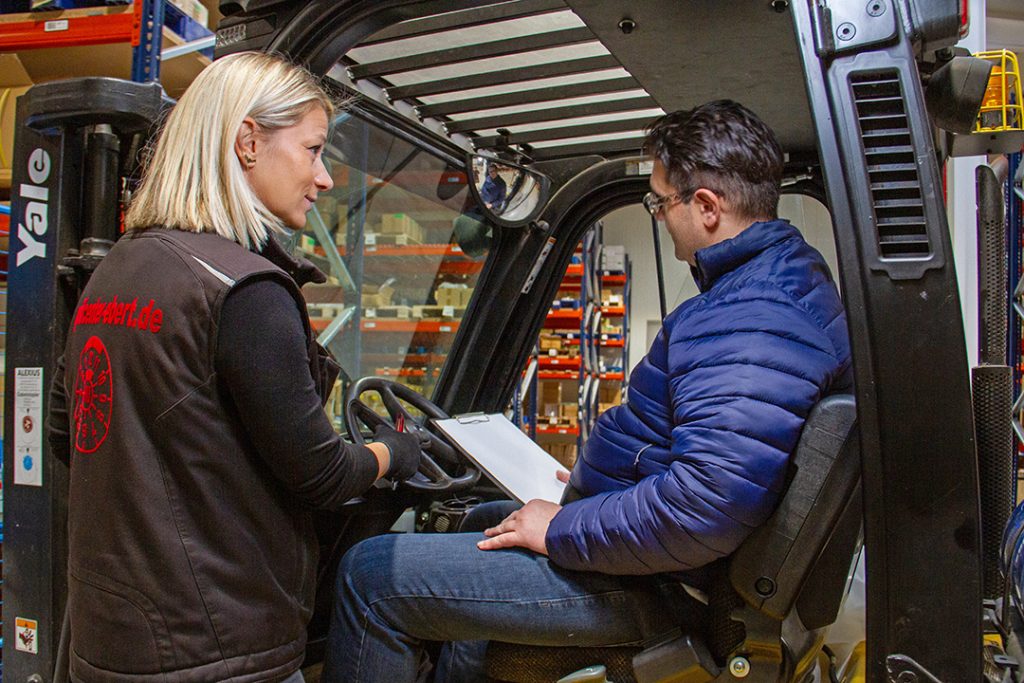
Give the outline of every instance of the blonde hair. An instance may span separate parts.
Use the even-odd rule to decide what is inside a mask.
[[[126,229],[139,229],[157,225],[195,232],[214,232],[247,248],[263,246],[270,230],[281,231],[284,225],[258,198],[246,180],[234,146],[244,119],[249,116],[266,132],[297,124],[313,107],[321,106],[331,121],[335,105],[310,72],[278,56],[255,52],[240,52],[217,60],[199,74],[170,113],[164,125],[139,188],[135,192],[125,218]]]

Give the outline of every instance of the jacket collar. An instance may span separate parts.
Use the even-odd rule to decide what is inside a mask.
[[[294,257],[285,250],[273,234],[268,234],[267,241],[259,253],[266,259],[286,272],[300,287],[309,282],[318,283],[324,283],[327,279],[326,275],[308,260],[301,257]]]
[[[696,266],[690,268],[700,292],[704,292],[711,288],[720,277],[744,264],[771,246],[799,233],[787,220],[777,219],[771,221],[755,222],[738,235],[700,250],[695,254]]]

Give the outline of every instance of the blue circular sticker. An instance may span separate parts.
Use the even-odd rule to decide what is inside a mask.
[[[31,470],[33,466],[33,459],[31,455],[26,455],[23,460],[23,466],[25,470]]]

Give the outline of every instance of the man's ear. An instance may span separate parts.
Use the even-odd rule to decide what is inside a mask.
[[[702,223],[707,230],[712,231],[716,230],[721,221],[723,207],[722,204],[722,198],[712,191],[706,188],[698,188],[694,193],[692,201],[698,212]]]
[[[235,152],[238,159],[244,169],[249,169],[255,166],[257,146],[259,135],[259,131],[258,126],[253,118],[247,116],[243,121],[236,136],[234,147]]]

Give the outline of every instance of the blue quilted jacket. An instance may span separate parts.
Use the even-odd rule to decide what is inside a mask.
[[[785,220],[754,223],[738,236],[697,252],[694,276],[702,293],[678,306],[665,320],[652,348],[630,375],[628,403],[605,412],[598,420],[573,471],[571,482],[586,498],[564,506],[550,524],[545,542],[552,562],[565,568],[617,574],[646,574],[694,569],[730,553],[773,512],[785,480],[789,455],[795,449],[804,420],[816,402],[826,394],[852,388],[852,372],[846,320],[839,295],[822,256]]]

